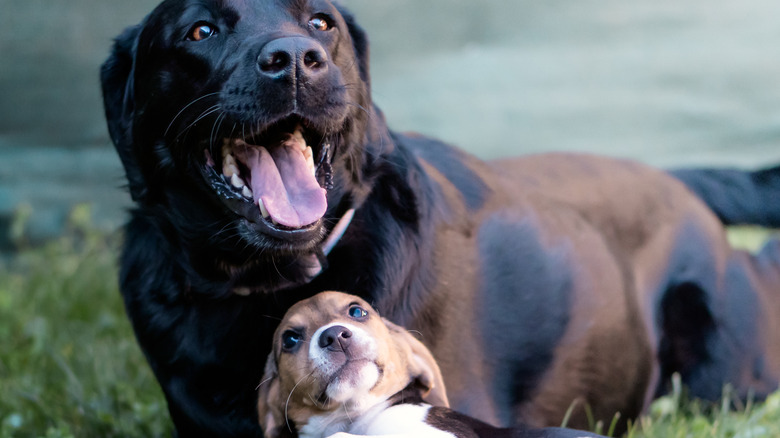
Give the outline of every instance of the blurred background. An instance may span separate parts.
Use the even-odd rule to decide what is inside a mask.
[[[374,98],[393,128],[438,136],[484,158],[559,150],[582,151],[636,159],[658,166],[723,165],[750,168],[780,162],[780,2],[769,0],[634,0],[345,0],[372,40],[372,71]],[[123,223],[130,196],[122,189],[124,175],[109,140],[103,118],[97,71],[116,35],[148,13],[158,0],[0,0],[0,221],[0,250],[11,249],[22,232],[25,241],[36,242],[59,234],[73,205],[90,202],[95,225],[109,231]],[[25,217],[23,231],[13,228],[20,213]]]

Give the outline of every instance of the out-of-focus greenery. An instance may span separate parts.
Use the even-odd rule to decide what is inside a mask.
[[[773,438],[780,437],[780,391],[776,392],[760,403],[756,403],[752,400],[744,401],[736,398],[729,387],[725,387],[720,403],[714,403],[688,398],[686,392],[681,383],[679,375],[674,375],[673,380],[673,389],[671,394],[655,400],[647,413],[639,418],[629,422],[629,430],[622,437],[627,438]],[[612,437],[616,420],[610,426],[600,422],[591,422],[590,430]],[[615,420],[620,419],[617,414]]]
[[[11,228],[11,237],[18,249],[14,256],[0,260],[0,437],[144,437],[171,436],[172,429],[163,397],[136,343],[125,314],[117,287],[117,257],[121,236],[97,231],[91,226],[89,208],[80,205],[71,214],[67,232],[61,237],[42,246],[30,247],[24,241],[24,223],[30,212],[23,208]],[[774,394],[765,402],[735,408],[727,391],[722,405],[713,406],[685,399],[678,383],[673,394],[656,401],[646,416],[637,420],[626,437],[633,438],[677,438],[720,437],[751,438],[780,436],[780,393]],[[731,232],[730,239],[741,247],[756,249],[767,236],[764,230],[742,229]],[[593,424],[595,430],[607,433],[609,426]]]
[[[727,228],[727,235],[729,243],[736,248],[754,252],[760,250],[764,243],[769,239],[773,237],[780,238],[780,231],[752,226],[735,226]]]
[[[720,404],[704,403],[698,400],[691,400],[686,398],[678,380],[674,383],[675,389],[672,394],[657,400],[652,405],[649,413],[638,420],[633,429],[626,434],[626,438],[771,438],[780,437],[780,392],[774,393],[761,403],[748,402],[744,403],[733,397],[728,387],[724,389],[724,394]]]
[[[89,208],[82,206],[73,209],[65,235],[40,247],[26,247],[22,237],[23,217],[12,225],[12,235],[20,249],[13,257],[3,260],[0,266],[0,437],[141,437],[170,436],[171,428],[164,399],[134,338],[123,308],[117,285],[117,258],[120,236],[95,231],[90,222]]]

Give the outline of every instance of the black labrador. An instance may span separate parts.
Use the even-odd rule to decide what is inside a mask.
[[[729,249],[721,222],[741,221],[780,226],[780,168],[753,173],[688,169],[673,176],[635,163],[583,155],[553,154],[486,162],[430,138],[391,132],[371,100],[368,38],[348,12],[328,0],[164,0],[143,22],[120,35],[101,73],[109,130],[125,169],[135,207],[127,226],[121,264],[121,291],[138,340],[164,392],[179,436],[261,436],[256,411],[257,388],[276,324],[291,304],[324,290],[343,290],[362,296],[390,320],[419,332],[440,364],[453,408],[500,427],[525,422],[532,426],[557,425],[573,403],[572,426],[587,427],[586,404],[596,420],[631,419],[665,389],[670,375],[678,371],[694,395],[714,400],[728,381],[741,393],[765,394],[777,387],[780,370],[780,244],[771,241],[757,256]]]

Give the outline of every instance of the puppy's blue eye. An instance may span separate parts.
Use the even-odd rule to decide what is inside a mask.
[[[348,315],[353,318],[358,319],[363,319],[367,317],[368,316],[368,312],[360,306],[355,305],[351,307],[350,307],[348,311]]]
[[[205,22],[198,22],[191,28],[187,38],[193,41],[201,41],[216,35],[217,31],[215,26],[209,23]]]
[[[288,351],[293,350],[302,340],[302,336],[298,333],[291,330],[286,330],[282,335],[282,348]]]

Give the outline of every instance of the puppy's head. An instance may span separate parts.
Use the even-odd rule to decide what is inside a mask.
[[[323,292],[293,306],[286,314],[274,335],[272,352],[268,359],[259,397],[259,419],[267,436],[275,436],[279,428],[286,428],[293,424],[298,427],[304,427],[312,417],[332,414],[339,411],[353,418],[411,385],[420,389],[425,400],[432,404],[444,406],[448,403],[440,371],[429,350],[405,330],[381,317],[362,298],[338,292]]]
[[[254,254],[267,254],[272,257],[309,251],[321,241],[338,203],[359,179],[361,152],[371,111],[367,39],[350,15],[327,0],[276,1],[260,0],[164,0],[143,22],[120,35],[101,71],[105,110],[110,133],[125,168],[132,197],[143,206],[160,206],[156,213],[166,214],[177,230],[208,250],[219,250],[234,271]]]

